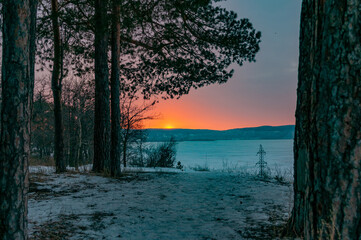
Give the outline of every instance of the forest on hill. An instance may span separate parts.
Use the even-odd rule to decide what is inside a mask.
[[[294,135],[294,125],[287,125],[283,126],[265,126],[250,128],[243,128],[224,130],[217,130],[195,129],[146,129],[147,141],[153,142],[157,142],[168,141],[170,137],[174,137],[176,141],[203,141],[226,140],[246,140],[269,139],[293,139]]]

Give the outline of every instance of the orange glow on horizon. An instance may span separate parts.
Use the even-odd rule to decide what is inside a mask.
[[[198,123],[194,122],[192,123],[188,121],[180,122],[171,126],[164,123],[169,121],[168,120],[164,120],[160,119],[161,120],[154,120],[146,122],[144,127],[146,128],[153,129],[198,129],[221,130],[226,130],[240,128],[254,127],[267,126],[294,125],[294,123],[292,122],[273,122],[267,123],[259,121],[255,121],[247,123],[242,122],[244,123],[239,124],[232,122],[220,125],[219,123],[211,121],[205,124]]]
[[[296,102],[295,97],[289,97],[288,92],[284,91],[287,95],[283,98],[294,98],[294,104],[289,104],[290,101],[280,101],[277,105],[267,99],[258,98],[258,96],[251,93],[251,96],[246,96],[247,92],[243,94],[232,96],[233,95],[222,91],[222,87],[218,86],[214,86],[194,91],[188,95],[184,96],[180,99],[175,99],[163,100],[156,104],[151,113],[158,116],[156,119],[144,121],[144,128],[183,129],[201,129],[224,130],[249,127],[291,125],[295,124],[294,111]],[[253,98],[251,104],[249,98]],[[217,95],[223,97],[212,97]],[[280,94],[274,97],[278,97],[282,94]]]
[[[267,125],[273,126],[288,125],[294,124],[293,116],[287,118],[285,115],[266,113],[268,116],[261,115],[258,111],[250,112],[250,110],[244,110],[245,114],[237,114],[224,108],[212,109],[206,108],[197,104],[189,104],[188,102],[180,100],[169,100],[156,104],[154,111],[152,112],[161,116],[158,118],[144,122],[144,128],[171,129],[200,129],[223,130],[238,128],[253,127],[257,127]]]

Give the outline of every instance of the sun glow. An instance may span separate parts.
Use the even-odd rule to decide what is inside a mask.
[[[167,125],[163,128],[168,129],[173,129],[173,126],[171,125]]]

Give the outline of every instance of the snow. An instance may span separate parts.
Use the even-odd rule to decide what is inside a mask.
[[[284,224],[290,212],[292,203],[292,190],[291,185],[283,185],[273,181],[261,181],[252,175],[217,171],[204,172],[186,171],[163,169],[138,169],[130,168],[124,176],[118,179],[107,178],[86,173],[54,175],[52,168],[40,167],[31,167],[31,183],[29,197],[29,225],[30,233],[33,239],[42,239],[46,238],[59,239],[211,239],[260,239],[267,238],[260,229],[270,229],[277,225]],[[92,168],[88,166],[84,170]]]
[[[30,166],[29,169],[30,173],[35,173],[50,174],[55,173],[55,167],[53,166]],[[90,172],[92,169],[92,164],[88,164],[88,165],[79,166],[77,170],[75,167],[70,167],[68,166],[66,167],[67,171],[78,172],[82,173],[86,172]]]

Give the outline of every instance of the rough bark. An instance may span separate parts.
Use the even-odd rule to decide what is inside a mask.
[[[127,149],[128,141],[127,139],[123,141],[123,152],[122,150],[123,154],[123,166],[126,167],[127,167]]]
[[[51,0],[52,23],[53,29],[54,54],[53,59],[52,83],[52,87],[54,106],[54,158],[56,166],[56,172],[61,173],[66,171],[66,166],[64,156],[64,129],[62,115],[62,105],[61,101],[62,95],[62,82],[61,75],[62,61],[60,29],[59,25],[58,16],[58,0]]]
[[[336,0],[304,0],[302,7],[300,42],[299,80],[297,93],[296,128],[294,150],[295,159],[294,168],[295,175],[294,190],[294,207],[288,227],[288,231],[308,239],[361,239],[361,187],[360,183],[361,169],[361,62],[361,0],[355,0],[342,1]]]
[[[28,160],[30,149],[30,128],[31,110],[34,81],[35,45],[35,26],[37,1],[32,0],[23,1],[13,0],[11,1],[3,1],[3,39],[2,86],[2,105],[1,116],[0,157],[0,239],[4,240],[23,239],[27,239],[27,207],[28,177]]]
[[[94,139],[94,151],[93,172],[101,172],[104,170],[104,166],[107,165],[106,169],[109,169],[110,161],[110,120],[109,99],[108,58],[107,53],[108,47],[107,14],[107,5],[108,1],[104,0],[95,0],[95,77],[95,116]]]
[[[120,123],[121,119],[120,112],[120,79],[119,75],[120,71],[119,67],[120,67],[120,15],[120,4],[119,0],[113,0],[112,3],[112,24],[111,47],[111,163],[111,167],[110,171],[112,176],[119,176],[121,172],[120,165],[121,154]]]

